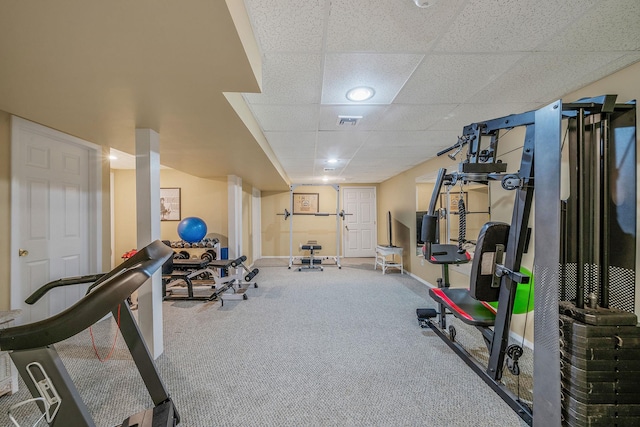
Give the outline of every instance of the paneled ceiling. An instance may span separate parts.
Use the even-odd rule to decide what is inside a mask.
[[[411,0],[180,0],[41,1],[3,0],[0,4],[0,109],[101,145],[132,154],[135,150],[135,128],[152,128],[160,133],[162,164],[206,179],[234,174],[262,190],[281,190],[294,183],[321,183],[324,176],[332,183],[378,183],[433,157],[440,149],[452,145],[463,126],[472,122],[535,108],[640,60],[640,0],[430,0],[430,7],[420,8]],[[344,97],[347,90],[358,85],[373,87],[376,95],[367,102],[350,102]],[[339,116],[361,117],[356,125],[337,125]]]
[[[378,183],[430,159],[442,148],[453,145],[464,125],[477,121],[533,109],[640,60],[640,0],[491,0],[430,0],[430,7],[420,8],[411,0],[244,0],[263,59],[263,92],[243,95],[273,151],[293,183],[329,182],[346,183]],[[350,102],[345,93],[357,85],[375,88],[375,95],[367,102]],[[357,125],[339,125],[339,116],[362,116]]]

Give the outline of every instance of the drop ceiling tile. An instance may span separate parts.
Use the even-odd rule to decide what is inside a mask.
[[[604,76],[599,70],[611,62],[620,59],[624,54],[620,52],[594,53],[566,53],[541,53],[531,54],[521,61],[499,80],[490,84],[468,101],[474,103],[482,103],[489,99],[493,102],[516,103],[536,102],[545,103],[560,98],[564,95]]]
[[[385,105],[391,103],[423,57],[421,54],[388,54],[354,53],[334,54],[328,53],[325,58],[322,94],[322,104],[338,104],[359,105],[346,99],[346,92],[354,87],[363,86],[372,87],[375,91],[374,97],[366,102],[366,104],[381,104]]]
[[[260,125],[263,131],[313,131],[317,129],[318,123],[319,109],[317,105],[273,105],[251,104],[250,108],[253,112],[256,119]]]
[[[312,159],[297,159],[287,158],[281,160],[282,166],[286,169],[288,173],[295,174],[307,173],[312,170],[314,164]]]
[[[314,131],[298,132],[277,131],[279,132],[265,132],[264,134],[270,145],[273,149],[285,149],[296,146],[306,146],[314,148],[315,146],[317,136],[317,132]]]
[[[302,145],[298,145],[285,148],[274,149],[274,152],[278,158],[278,159],[282,161],[294,159],[295,161],[300,160],[313,159],[315,155],[315,149],[316,148]]]
[[[421,159],[428,158],[434,150],[433,148],[426,145],[420,146],[394,146],[384,151],[383,159],[387,160],[392,159],[403,159],[408,162],[421,162]],[[352,161],[349,163],[350,165],[358,160],[363,161],[367,159],[374,160],[380,159],[382,149],[378,146],[372,146],[364,145],[358,152]]]
[[[424,61],[421,63],[395,99],[395,103],[428,104],[459,103],[467,100],[489,83],[496,80],[519,60],[523,57],[523,54],[433,54],[425,57]]]
[[[417,8],[411,0],[332,0],[327,29],[327,44],[326,49],[330,52],[352,51],[367,52],[425,52],[429,50],[433,42],[453,18],[463,0],[450,0],[438,3],[427,9]]]
[[[244,95],[248,102],[254,104],[306,104],[319,103],[322,84],[322,58],[320,54],[297,54],[269,53],[264,56],[263,65],[263,92],[259,94],[248,93]]]
[[[640,0],[618,0],[614,2],[600,1],[586,13],[542,46],[539,50],[560,51],[628,51],[640,49]]]
[[[347,132],[371,130],[375,128],[378,122],[383,116],[388,106],[360,105],[322,105],[320,108],[320,119],[318,129],[324,131],[336,131]],[[339,116],[348,116],[363,117],[359,121],[357,125],[337,125]]]
[[[349,159],[354,155],[366,139],[369,132],[330,132],[324,131],[318,133],[316,155],[317,159],[327,159],[331,158],[342,159]]]
[[[367,168],[372,171],[379,167],[385,166],[389,163],[387,159],[379,156],[372,156],[358,156],[352,159],[344,169],[347,171],[351,171],[356,168],[360,170],[366,170]]]
[[[453,145],[457,140],[457,133],[452,131],[389,131],[387,132],[378,132],[372,133],[363,146],[365,148],[379,151],[382,150],[387,150],[391,151],[398,150],[409,147],[417,147],[422,150],[434,146],[446,146]]]
[[[315,156],[316,136],[316,132],[266,132],[265,135],[269,144],[276,154],[278,158],[283,159],[293,158],[297,159],[302,158],[312,158]]]
[[[324,22],[326,1],[320,0],[313,1],[283,0],[276,1],[270,0],[246,0],[247,8],[254,32],[262,53],[273,52],[317,52],[322,51]]]
[[[382,117],[377,121],[376,130],[379,131],[405,130],[425,130],[431,125],[440,121],[458,105],[456,104],[419,105],[417,104],[412,105],[402,104],[392,104],[387,109]]]
[[[513,52],[532,51],[550,37],[596,4],[602,0],[544,0],[528,1],[496,0],[489,2],[485,0],[471,0],[450,24],[449,29],[442,37],[434,48],[434,51],[457,52]]]

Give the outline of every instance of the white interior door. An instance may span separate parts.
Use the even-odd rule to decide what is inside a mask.
[[[344,250],[344,257],[374,257],[377,239],[376,214],[376,194],[375,187],[343,187],[343,208],[347,214],[343,222]]]
[[[12,121],[12,235],[12,308],[22,309],[22,324],[46,318],[63,310],[78,301],[84,294],[87,286],[70,286],[54,289],[34,305],[25,305],[24,300],[43,284],[56,279],[93,273],[96,265],[94,256],[97,252],[92,242],[97,243],[95,221],[91,220],[92,193],[96,175],[90,169],[97,150],[84,141],[39,125],[14,117]]]

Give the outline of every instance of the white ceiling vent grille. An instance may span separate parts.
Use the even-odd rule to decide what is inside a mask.
[[[323,169],[324,171],[325,172],[335,171],[335,168],[325,168]]]
[[[339,115],[338,118],[337,125],[340,126],[357,126],[359,122],[363,117],[361,116],[343,116]]]

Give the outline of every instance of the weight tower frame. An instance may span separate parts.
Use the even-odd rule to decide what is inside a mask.
[[[339,214],[340,206],[340,186],[337,184],[292,184],[290,187],[290,203],[289,207],[291,214],[289,229],[290,254],[288,268],[291,269],[293,265],[294,258],[293,251],[293,233],[294,203],[293,198],[295,189],[300,186],[331,186],[336,192],[336,214],[326,213],[317,213],[313,216],[325,216],[336,215],[336,250],[337,254],[334,258],[338,268],[341,269],[340,256],[340,232],[341,228],[340,223],[341,215]]]
[[[588,116],[603,115],[603,131],[612,136],[619,134],[619,129],[630,125],[609,120],[617,114],[635,110],[635,101],[618,105],[614,94],[563,104],[560,99],[537,110],[472,124],[465,127],[457,144],[437,154],[441,155],[468,144],[467,158],[460,165],[459,172],[452,173],[449,179],[483,182],[501,180],[503,188],[516,191],[512,220],[504,262],[499,269],[512,274],[501,274],[499,281],[499,302],[493,329],[487,327],[481,328],[489,353],[488,367],[482,364],[436,324],[430,320],[427,325],[435,332],[526,422],[535,426],[560,426],[562,418],[560,352],[558,335],[561,271],[563,229],[562,224],[561,175],[562,153],[562,123],[565,118],[570,128],[576,120],[579,124]],[[516,282],[513,277],[520,267],[520,262],[527,238],[529,214],[535,199],[535,249],[534,268],[535,282],[534,321],[534,365],[533,410],[500,382],[509,340],[510,326],[515,297]],[[506,175],[506,165],[496,162],[496,156],[500,130],[507,131],[516,127],[526,127],[525,138],[519,172]],[[482,136],[492,138],[488,150],[481,147]],[[633,125],[633,149],[634,166],[637,161],[635,150],[635,119]],[[608,155],[607,149],[603,148],[603,157]],[[636,181],[635,173],[630,179]],[[638,197],[635,190],[632,197]]]

